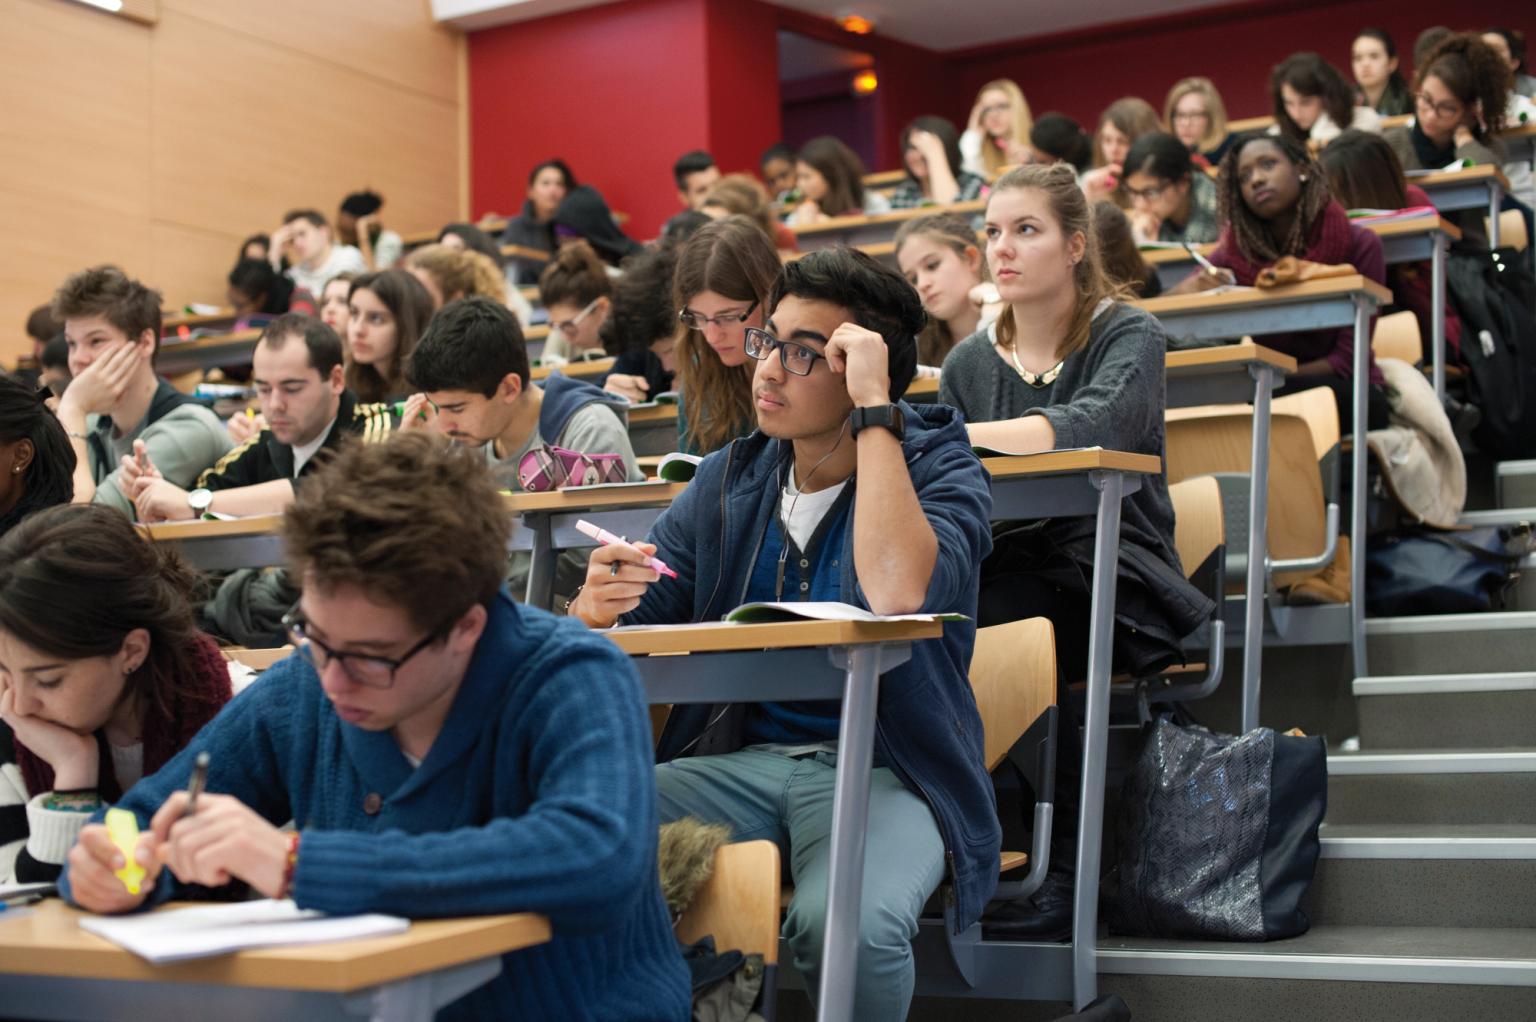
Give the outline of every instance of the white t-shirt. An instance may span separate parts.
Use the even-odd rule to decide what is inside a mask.
[[[349,245],[333,245],[329,257],[316,269],[307,269],[301,264],[296,264],[287,269],[287,275],[296,285],[305,289],[318,301],[325,284],[331,279],[344,272],[367,273],[369,268],[359,249]]]
[[[803,551],[815,533],[822,520],[838,499],[847,485],[847,480],[825,489],[809,493],[803,493],[796,488],[793,468],[787,473],[780,504],[783,525],[796,546]]]
[[[307,444],[293,446],[294,462],[293,474],[295,479],[297,478],[306,464],[321,447],[335,425],[336,421],[334,417],[321,432],[317,434],[316,438]]]

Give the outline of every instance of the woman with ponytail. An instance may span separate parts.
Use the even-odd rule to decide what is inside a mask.
[[[563,245],[541,274],[539,281],[540,302],[548,312],[550,330],[540,358],[541,362],[554,365],[603,354],[600,330],[612,307],[613,279],[595,249],[585,241],[572,241]]]
[[[196,629],[192,599],[197,577],[170,548],[147,541],[120,512],[97,505],[70,505],[38,512],[0,539],[0,882],[41,882],[55,879],[77,834],[94,813],[170,760],[232,697],[227,666],[214,641]]]

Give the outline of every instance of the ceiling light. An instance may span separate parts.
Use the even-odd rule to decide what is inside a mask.
[[[852,90],[857,95],[871,95],[877,90],[879,82],[876,72],[870,68],[856,73],[852,80]]]
[[[875,28],[875,21],[851,11],[846,11],[839,14],[836,19],[837,24],[846,31],[854,34],[865,35],[872,33]]]

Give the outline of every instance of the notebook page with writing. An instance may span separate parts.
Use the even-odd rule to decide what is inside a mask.
[[[259,900],[246,902],[177,909],[138,915],[82,918],[79,926],[155,964],[223,954],[246,949],[331,942],[392,935],[406,932],[411,924],[408,919],[378,914],[336,917],[298,908],[292,901]]]

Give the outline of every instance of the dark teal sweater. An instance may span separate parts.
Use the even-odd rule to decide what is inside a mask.
[[[172,791],[185,787],[197,751],[211,751],[208,791],[233,795],[275,824],[296,819],[304,832],[293,890],[297,905],[336,914],[380,912],[418,918],[530,911],[549,917],[554,938],[546,945],[504,955],[502,976],[440,1012],[441,1019],[665,1020],[689,1017],[689,982],[659,889],[656,859],[657,822],[650,736],[638,679],[626,655],[576,622],[517,605],[502,591],[440,734],[421,766],[413,770],[388,732],[366,732],[337,718],[311,667],[295,656],[276,664],[231,703],[166,767],[129,790],[120,805],[136,812],[143,827]],[[181,889],[167,870],[152,897],[156,902],[177,896]],[[366,812],[365,803],[375,792],[384,800],[375,815]]]

